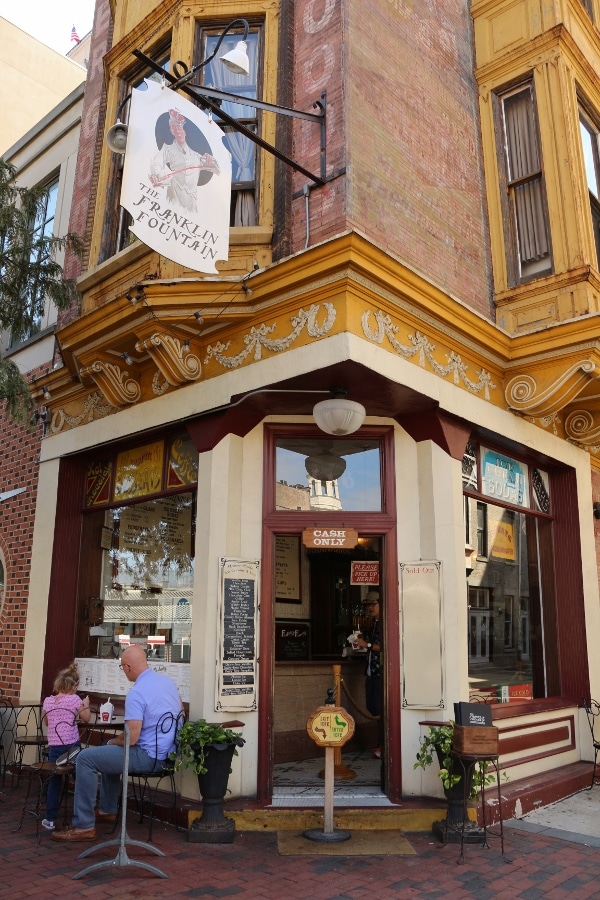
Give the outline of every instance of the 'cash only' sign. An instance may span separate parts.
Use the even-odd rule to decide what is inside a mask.
[[[121,205],[133,216],[130,231],[145,244],[167,258],[192,270],[207,273],[217,273],[216,260],[228,259],[231,186],[231,156],[223,143],[224,132],[204,112],[185,99],[152,80],[146,80],[141,88],[132,91],[121,195]]]

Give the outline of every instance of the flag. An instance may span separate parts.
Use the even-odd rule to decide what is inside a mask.
[[[81,42],[80,41],[75,25],[73,25],[71,33],[71,41],[75,41],[77,43]]]

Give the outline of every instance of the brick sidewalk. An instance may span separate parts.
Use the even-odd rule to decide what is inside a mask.
[[[285,856],[279,854],[276,832],[238,832],[232,845],[188,844],[185,833],[157,824],[153,843],[167,854],[162,858],[136,847],[127,847],[128,858],[146,861],[163,870],[170,878],[163,880],[139,868],[110,866],[75,882],[71,876],[93,862],[116,859],[117,847],[108,848],[80,861],[76,856],[90,844],[63,846],[51,841],[45,832],[37,844],[33,818],[27,817],[20,832],[14,833],[23,800],[23,789],[4,794],[0,800],[0,894],[8,899],[61,897],[65,900],[77,897],[148,898],[251,898],[255,900],[338,900],[404,898],[441,898],[453,900],[498,898],[502,900],[546,898],[550,900],[600,898],[600,856],[596,848],[506,828],[505,843],[509,865],[502,859],[498,839],[492,839],[489,851],[476,846],[465,847],[465,863],[457,866],[458,846],[438,844],[425,832],[405,835],[415,854],[407,856],[344,856],[344,844],[339,844],[339,856],[319,855],[319,848],[307,841],[309,855]],[[148,827],[138,825],[134,811],[128,813],[128,831],[130,838],[145,841]],[[98,828],[98,841],[106,839],[106,828]]]

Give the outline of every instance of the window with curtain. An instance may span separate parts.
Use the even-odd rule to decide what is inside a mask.
[[[128,211],[119,204],[117,221],[115,253],[120,251],[137,239],[129,230],[132,219]],[[126,96],[133,90],[146,90],[145,80],[161,81],[162,75],[150,70],[136,73],[135,77],[130,80],[127,87]],[[170,71],[170,52],[164,51],[156,60],[166,71]],[[117,158],[118,170],[118,188],[120,194],[123,167],[125,156],[121,155]],[[122,122],[127,122],[129,117],[129,102],[123,105],[120,117]]]
[[[588,116],[580,112],[580,131],[590,206],[596,249],[598,265],[600,269],[600,176],[599,135],[598,129]]]
[[[33,275],[29,278],[26,288],[26,300],[30,308],[33,308],[42,295],[42,290],[35,275],[35,266],[47,259],[47,248],[39,244],[39,239],[53,236],[59,182],[57,177],[46,188],[45,195],[35,218],[30,227],[31,232],[32,248],[30,257]],[[33,321],[30,328],[20,333],[12,333],[9,346],[13,347],[40,332],[42,325],[42,316],[37,316]]]
[[[128,229],[132,218],[125,208],[120,205],[120,199],[124,159],[124,155],[111,154],[111,173],[107,187],[104,221],[104,233],[99,260],[101,263],[137,240]],[[149,69],[138,69],[133,73],[122,78],[120,91],[118,116],[121,122],[128,123],[129,107],[128,97],[132,90],[145,90],[145,79],[160,81],[162,76]],[[164,43],[161,50],[147,54],[166,70],[170,71],[170,48],[165,48]]]
[[[506,185],[509,245],[509,252],[512,257],[509,261],[510,280],[517,283],[545,276],[552,271],[552,260],[537,118],[532,84],[530,83],[500,97],[500,101],[503,135],[503,168]]]
[[[257,187],[256,180],[257,158],[257,145],[251,140],[224,123],[219,122],[226,135],[224,142],[232,156],[232,195],[230,225],[237,227],[257,225]],[[258,79],[260,45],[259,41],[260,33],[258,28],[251,28],[246,41],[250,70],[249,77],[231,72],[220,61],[220,57],[233,50],[243,35],[243,29],[231,32],[224,39],[215,58],[204,69],[203,82],[206,87],[210,87],[243,97],[257,98],[259,86]],[[257,108],[230,101],[222,101],[222,110],[255,133],[258,129]],[[195,63],[213,54],[223,29],[204,29],[199,30]]]

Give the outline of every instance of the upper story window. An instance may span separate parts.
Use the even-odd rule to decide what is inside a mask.
[[[31,237],[31,247],[30,260],[32,271],[24,290],[24,298],[28,307],[33,311],[36,305],[39,309],[39,302],[42,298],[44,289],[36,275],[35,267],[48,259],[48,249],[42,240],[53,236],[59,184],[58,178],[48,184],[34,220],[31,223],[30,233]],[[29,328],[19,333],[12,332],[10,343],[11,348],[31,337],[40,331],[42,326],[42,316],[33,314],[29,318],[31,323]]]
[[[110,254],[120,251],[137,239],[128,229],[133,219],[124,207],[118,205],[114,237],[114,245]],[[138,71],[137,73],[125,83],[124,96],[128,96],[132,90],[146,90],[145,80],[161,81],[161,75],[150,70]],[[124,155],[117,155],[115,162],[117,167],[116,178],[118,194],[120,196],[124,161]],[[157,54],[156,61],[168,72],[170,67],[170,51],[164,50],[161,54]],[[129,103],[122,101],[124,104],[120,114],[121,121],[127,122],[129,117]]]
[[[230,226],[252,226],[257,224],[257,144],[215,117],[226,136],[224,142],[232,157],[232,189]],[[240,39],[242,31],[233,31],[224,38],[217,55],[204,69],[203,84],[210,87],[243,97],[254,98],[259,97],[259,63],[261,52],[261,30],[252,26],[246,40],[250,71],[249,76],[232,73],[220,61],[220,57],[234,49]],[[207,28],[198,26],[194,64],[213,54],[223,28]],[[222,101],[221,109],[254,132],[258,131],[259,126],[256,108],[231,101]]]
[[[589,117],[580,111],[580,130],[590,206],[598,263],[600,268],[600,163],[598,143],[599,133],[597,128]]]
[[[543,171],[533,84],[529,83],[498,96],[503,151],[499,153],[503,193],[508,276],[511,286],[550,274],[552,270],[552,259]]]
[[[580,0],[580,1],[588,13],[593,22],[594,19],[593,4],[593,0]]]

